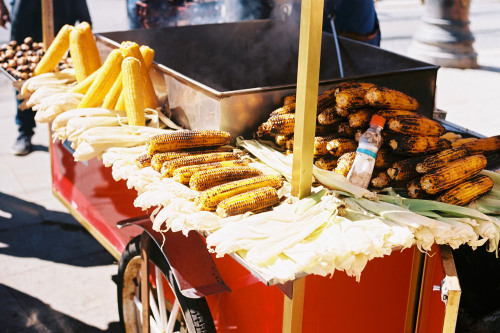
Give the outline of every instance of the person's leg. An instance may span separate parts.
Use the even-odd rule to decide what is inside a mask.
[[[142,26],[137,16],[136,11],[136,4],[137,0],[127,0],[127,10],[128,28],[132,30],[135,29],[140,29],[143,27]]]

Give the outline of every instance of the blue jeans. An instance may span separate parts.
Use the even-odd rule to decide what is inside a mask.
[[[137,29],[141,29],[142,27],[140,22],[137,17],[135,7],[136,9],[136,1],[138,0],[127,0],[127,10],[128,28],[131,30]]]

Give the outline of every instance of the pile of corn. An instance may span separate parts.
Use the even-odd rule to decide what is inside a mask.
[[[194,201],[198,209],[206,211],[216,211],[217,215],[224,217],[251,212],[256,213],[270,208],[279,202],[278,189],[284,184],[281,176],[264,174],[260,169],[248,165],[248,159],[243,158],[242,154],[234,152],[233,147],[227,146],[231,141],[231,136],[227,132],[215,130],[189,131],[183,130],[153,136],[146,141],[147,152],[136,159],[136,163],[139,168],[150,167],[161,174],[163,178],[170,178],[199,192]]]
[[[483,139],[463,139],[458,135],[446,131],[441,124],[418,113],[419,104],[416,99],[400,91],[369,83],[351,82],[343,82],[318,96],[316,127],[316,136],[314,140],[314,162],[317,167],[328,170],[332,170],[346,177],[354,161],[360,135],[368,128],[371,117],[376,114],[385,118],[386,122],[383,132],[384,143],[378,153],[370,187],[376,189],[390,187],[405,188],[409,197],[416,198],[432,198],[443,202],[464,205],[491,189],[492,183],[484,176],[472,177],[484,168],[486,159],[481,155],[500,150],[500,136]],[[283,106],[271,112],[269,119],[258,127],[257,134],[258,138],[272,140],[288,153],[293,151],[293,137],[295,122],[295,103],[294,96],[286,96]],[[430,180],[437,177],[446,178],[448,182]],[[418,163],[423,163],[423,167],[417,170]],[[443,175],[433,175],[439,170]],[[457,160],[452,166],[447,163]],[[420,187],[425,183],[424,190]]]

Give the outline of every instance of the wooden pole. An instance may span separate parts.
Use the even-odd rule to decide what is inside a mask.
[[[46,50],[50,45],[54,38],[54,27],[53,4],[53,0],[41,0],[42,10],[42,24],[43,42]]]

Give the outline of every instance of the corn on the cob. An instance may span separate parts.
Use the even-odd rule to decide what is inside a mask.
[[[487,162],[486,158],[482,155],[478,154],[458,159],[448,164],[448,165],[426,174],[421,177],[420,184],[423,190],[430,194],[434,194],[448,189],[459,184],[465,180],[477,174],[486,166]]]
[[[69,36],[70,44],[69,43],[71,56],[77,82],[81,82],[87,77],[98,69],[101,65],[101,61],[95,40],[94,39],[90,26],[87,22],[82,22],[71,31]]]
[[[439,122],[417,114],[409,116],[407,115],[401,115],[390,118],[387,122],[387,127],[394,132],[406,135],[434,136],[439,136],[444,133],[445,129]]]
[[[283,105],[286,106],[291,104],[295,104],[296,102],[296,96],[295,94],[293,95],[285,96]]]
[[[383,170],[374,175],[376,176],[372,178],[370,182],[372,187],[377,188],[384,188],[388,186],[391,182],[391,179],[387,173],[387,170]]]
[[[283,114],[279,115],[269,118],[263,125],[263,130],[271,133],[272,134],[278,134],[285,135],[294,133],[295,119],[295,114]]]
[[[318,136],[323,136],[336,135],[337,129],[338,127],[334,124],[332,125],[317,125],[315,131],[315,135]]]
[[[154,154],[151,161],[151,165],[154,170],[160,172],[162,165],[167,161],[175,159],[182,157],[213,153],[218,152],[229,152],[234,151],[232,147],[226,146],[228,147],[223,147],[211,148],[203,150],[189,150],[168,152],[164,153],[160,153]]]
[[[391,167],[387,171],[388,175],[393,179],[397,181],[406,180],[411,180],[419,175],[416,169],[417,164],[423,161],[426,158],[422,156],[420,157],[413,157],[402,160],[397,161],[393,163]]]
[[[393,163],[402,158],[397,156],[393,154],[389,149],[383,147],[377,151],[377,157],[375,160],[375,168],[380,169],[386,169],[392,166]]]
[[[332,156],[323,156],[321,157],[316,159],[314,163],[316,167],[326,170],[330,170],[330,171],[334,170],[337,165],[337,158]]]
[[[470,178],[456,186],[453,187],[441,194],[436,200],[442,202],[461,206],[465,205],[478,198],[482,195],[491,190],[494,184],[492,180],[488,176],[482,175],[477,175]]]
[[[224,218],[225,217],[232,216],[249,212],[258,213],[268,209],[279,202],[279,197],[276,189],[268,186],[253,190],[237,195],[228,198],[220,202],[217,206],[216,211],[217,215]]]
[[[388,120],[393,117],[405,115],[410,116],[417,114],[415,111],[401,110],[378,110],[380,111],[376,111],[375,114],[376,115],[380,116],[386,119],[386,124]]]
[[[122,54],[119,49],[114,49],[108,56],[93,82],[79,104],[77,108],[87,108],[100,106],[105,96],[110,90],[121,70],[121,64],[123,60]]]
[[[337,113],[342,116],[347,116],[351,110],[363,108],[367,106],[367,102],[365,100],[365,95],[367,91],[361,88],[350,88],[339,92],[335,97],[336,99],[336,103]]]
[[[273,117],[279,115],[286,114],[290,114],[295,112],[295,104],[288,104],[290,105],[286,105],[279,108],[270,113],[270,117]]]
[[[218,204],[223,200],[233,196],[259,188],[269,186],[278,189],[284,184],[281,176],[273,175],[262,175],[264,176],[259,176],[235,181],[216,186],[202,192],[195,198],[195,203],[200,210],[215,210]]]
[[[371,87],[366,93],[366,97],[365,97],[367,104],[372,105],[370,106],[381,108],[394,109],[414,111],[419,109],[419,105],[418,101],[414,98],[402,92],[397,90],[384,87]]]
[[[344,176],[346,178],[348,174],[353,165],[356,153],[353,151],[354,152],[349,152],[344,154],[338,158],[337,163],[337,165],[334,171]]]
[[[138,59],[131,57],[126,57],[122,63],[122,81],[126,112],[127,116],[128,124],[134,126],[145,126],[145,112],[144,89],[141,67],[141,63]]]
[[[154,155],[151,155],[147,153],[145,153],[136,158],[136,165],[140,168],[151,166],[151,162]]]
[[[348,89],[362,89],[367,91],[369,89],[375,86],[375,85],[371,83],[359,82],[350,81],[346,81],[346,82],[339,83],[334,89],[334,94],[335,96],[342,91]]]
[[[262,175],[262,171],[256,168],[248,166],[229,166],[213,169],[209,169],[197,172],[192,175],[189,182],[189,187],[194,190],[202,191],[212,187],[233,181],[257,176]]]
[[[339,116],[335,108],[336,107],[328,107],[330,108],[326,108],[320,113],[318,113],[317,120],[319,124],[324,125],[328,125],[337,123],[343,121],[344,119],[343,117]]]
[[[187,156],[182,157],[164,162],[161,168],[161,173],[163,177],[172,177],[174,171],[178,168],[184,166],[215,162],[231,160],[239,159],[238,155],[234,153],[224,152],[218,153],[212,153]]]
[[[389,144],[392,149],[394,153],[406,155],[411,155],[428,154],[440,151],[451,148],[451,143],[447,140],[439,137],[433,136],[414,136],[398,135],[394,135],[389,142]]]
[[[100,68],[95,71],[90,75],[73,87],[72,92],[84,94],[86,94],[86,93],[94,81],[97,76],[98,76],[100,71],[102,70],[102,65]]]
[[[143,82],[144,96],[144,103],[146,108],[150,108],[154,109],[159,105],[158,101],[149,73],[148,68],[140,51],[140,47],[137,43],[126,41],[121,44],[120,49],[123,53],[125,57],[130,56],[135,58],[139,60],[141,64],[141,69]]]
[[[113,110],[115,109],[119,98],[122,93],[123,87],[123,72],[120,72],[119,76],[118,76],[110,90],[106,95],[104,99],[102,104],[102,108]],[[123,61],[122,64],[123,66]]]
[[[479,139],[463,144],[463,146],[467,151],[470,155],[477,154],[486,154],[500,150],[500,135],[496,135],[498,136],[493,136]]]
[[[322,112],[327,108],[331,107],[335,105],[336,101],[333,90],[327,90],[319,95],[318,97],[317,104],[317,113],[321,113]]]
[[[248,165],[248,160],[231,160],[227,161],[223,161],[186,166],[178,168],[173,172],[172,178],[176,181],[183,184],[188,185],[190,180],[191,176],[197,172],[205,170],[220,168],[224,167],[239,166],[244,166]]]
[[[146,45],[141,45],[140,47],[140,51],[142,56],[147,70],[149,70],[154,60],[155,51]]]
[[[148,146],[148,152],[152,154],[171,151],[176,151],[184,149],[217,146],[222,146],[230,143],[231,139],[231,135],[227,132],[216,130],[181,130],[177,131],[153,136],[148,139],[146,143]]]
[[[355,139],[356,134],[358,130],[359,129],[354,128],[349,125],[349,122],[345,121],[345,122],[338,123],[336,132],[340,137],[349,138]],[[360,130],[361,134],[365,132],[367,128],[363,128]]]
[[[407,189],[407,193],[409,197],[415,199],[419,199],[428,198],[429,196],[422,188],[420,184],[420,177],[417,177],[408,182],[406,187]]]
[[[333,139],[328,142],[326,147],[330,154],[339,157],[348,152],[356,151],[358,144],[354,139],[344,138],[336,138],[338,139]]]
[[[59,31],[54,39],[52,43],[48,48],[46,52],[39,62],[34,70],[34,76],[39,75],[43,73],[50,72],[54,70],[60,61],[69,49],[69,37],[70,33],[74,28],[73,26],[66,24]]]
[[[367,108],[363,108],[365,109],[360,109],[353,112],[348,115],[348,119],[350,127],[355,128],[363,128],[369,126],[370,121],[373,114],[374,114],[375,110]]]
[[[467,152],[464,148],[460,147],[455,148],[447,149],[427,157],[421,162],[416,165],[416,171],[422,174],[437,169],[446,165],[452,161],[466,156]]]
[[[460,147],[467,143],[476,141],[479,138],[475,138],[471,137],[472,138],[466,138],[458,139],[452,142],[451,144],[452,148]]]
[[[452,132],[447,132],[442,135],[439,137],[446,139],[451,142],[454,142],[460,139],[462,139],[462,135]]]
[[[293,137],[293,135],[276,135],[275,137],[275,141],[277,145],[281,146],[285,146],[287,141]]]
[[[314,139],[314,148],[313,152],[314,156],[327,155],[329,154],[329,150],[327,148],[328,143],[332,140],[336,139],[336,136],[316,136]]]
[[[119,97],[117,101],[115,106],[115,110],[120,111],[126,111],[125,102],[124,94],[123,93],[123,86],[122,88],[122,92],[121,92]]]

